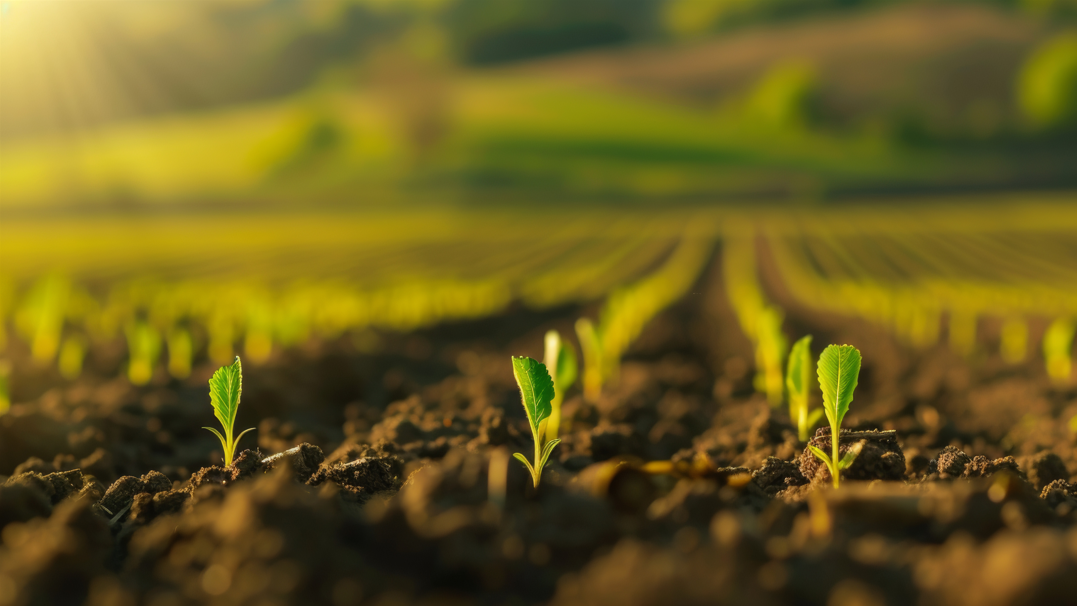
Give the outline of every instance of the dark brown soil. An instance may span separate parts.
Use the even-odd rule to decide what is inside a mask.
[[[212,420],[206,381],[214,368],[205,362],[187,382],[159,376],[148,387],[134,388],[118,374],[122,355],[103,346],[94,351],[86,375],[70,384],[31,364],[17,343],[10,344],[15,404],[0,426],[0,589],[0,605],[367,604],[651,604],[988,605],[1072,603],[1077,590],[1077,452],[1066,420],[1077,413],[1077,390],[1051,386],[1037,360],[1010,367],[991,354],[964,361],[941,347],[914,351],[872,326],[807,310],[783,300],[790,335],[815,334],[815,343],[856,343],[863,354],[865,368],[838,447],[863,449],[835,491],[828,473],[800,444],[786,414],[751,392],[751,350],[736,326],[716,275],[708,275],[692,295],[653,321],[624,361],[619,382],[590,404],[573,391],[564,404],[563,438],[537,490],[511,452],[532,453],[531,437],[509,366],[509,354],[541,356],[542,334],[551,327],[569,336],[576,316],[594,309],[563,309],[541,314],[517,310],[497,318],[403,335],[381,334],[375,352],[347,337],[279,354],[263,366],[246,364],[238,427],[260,429],[244,440],[234,465],[224,469],[215,437],[200,428]],[[982,350],[997,350],[995,328],[984,326]],[[820,428],[812,443],[829,453],[830,429]],[[489,477],[507,461],[507,476]]]

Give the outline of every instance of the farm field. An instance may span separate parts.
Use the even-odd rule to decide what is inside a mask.
[[[1077,170],[1077,32],[1073,2],[862,0],[206,0],[195,2],[1,0],[0,5],[0,606],[307,606],[606,605],[1013,606],[1073,603],[1077,590]]]
[[[556,229],[533,230],[550,220],[540,213],[454,211],[290,216],[143,217],[70,232],[51,219],[46,230],[25,217],[2,243],[9,274],[5,313],[10,409],[0,419],[0,464],[11,473],[1,490],[8,603],[377,603],[742,603],[1015,603],[1030,595],[1045,604],[1069,595],[1072,540],[1075,394],[1071,376],[1074,235],[1077,218],[1061,196],[1007,198],[778,211],[561,212]],[[864,357],[855,399],[842,425],[867,444],[835,490],[798,437],[781,389],[789,342],[811,333],[815,356],[828,343],[854,343]],[[509,357],[542,358],[546,331],[557,330],[578,351],[580,380],[564,394],[559,439],[536,491],[523,465],[507,456],[533,447]],[[206,380],[237,354],[243,359],[243,391],[235,428],[256,428],[238,444],[235,464],[224,469],[220,444],[201,427],[212,421]],[[595,321],[605,362],[594,365],[576,330],[581,316]],[[212,226],[196,238],[204,255],[173,256],[173,238],[189,238],[192,224]],[[296,274],[289,263],[322,267],[323,274]],[[143,239],[115,240],[107,225]],[[211,284],[241,274],[226,291]],[[988,574],[1001,558],[1009,575]],[[59,271],[33,279],[44,265]]]

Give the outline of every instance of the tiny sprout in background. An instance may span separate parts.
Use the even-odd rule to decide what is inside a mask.
[[[844,457],[839,460],[839,435],[841,423],[853,399],[861,364],[861,353],[852,345],[829,345],[820,356],[817,367],[818,380],[823,394],[824,410],[830,424],[831,432],[832,456],[812,445],[808,446],[812,453],[826,465],[831,474],[835,489],[839,486],[840,471],[852,465],[860,451],[857,447],[850,448]]]
[[[560,440],[556,438],[545,442],[544,423],[550,416],[552,411],[551,402],[554,396],[554,384],[545,366],[532,358],[513,356],[512,361],[514,375],[521,392],[522,401],[534,439],[535,449],[533,466],[522,453],[515,453],[514,457],[521,461],[528,469],[531,474],[535,488],[539,486],[543,469],[550,455]]]
[[[599,336],[591,320],[587,318],[580,318],[575,325],[577,336],[582,352],[584,362],[583,381],[584,396],[586,400],[593,402],[597,400],[601,392],[604,381],[603,371],[602,346]]]
[[[769,304],[759,314],[757,320],[757,333],[758,343],[756,349],[756,360],[759,371],[756,377],[755,389],[766,394],[771,406],[778,406],[782,403],[783,389],[783,381],[782,370],[784,358],[788,347],[787,341],[781,329],[785,313],[778,307]]]
[[[233,428],[242,390],[242,375],[240,358],[237,356],[231,366],[224,366],[217,370],[209,381],[211,401],[215,416],[221,424],[224,431],[224,435],[211,427],[203,427],[216,435],[222,443],[225,467],[231,466],[235,451],[239,441],[245,433],[253,430],[254,428],[247,429],[233,439]]]
[[[167,339],[168,361],[168,371],[173,378],[182,380],[190,376],[194,349],[192,337],[188,329],[181,326],[176,326],[169,331]]]
[[[1071,353],[1075,332],[1077,326],[1071,318],[1061,318],[1054,321],[1047,330],[1044,336],[1042,344],[1047,373],[1053,382],[1057,385],[1063,385],[1069,382],[1072,371],[1072,358]]]
[[[819,408],[809,411],[810,401],[810,389],[812,382],[812,357],[810,347],[812,336],[808,335],[795,342],[789,357],[786,380],[789,402],[789,412],[791,421],[797,426],[799,439],[803,442],[808,442],[811,428],[815,426],[823,413],[823,409]]]
[[[554,388],[555,392],[551,404],[551,413],[546,422],[544,434],[547,442],[557,438],[561,423],[561,407],[565,394],[575,381],[578,371],[575,349],[569,343],[562,341],[558,332],[550,329],[545,336],[544,363],[547,369],[553,369]]]
[[[128,370],[128,378],[133,385],[144,385],[150,381],[161,350],[161,338],[157,331],[145,321],[137,321],[126,325],[125,334],[127,339],[129,355]]]
[[[9,377],[11,366],[7,360],[0,360],[0,415],[7,413],[10,408]]]

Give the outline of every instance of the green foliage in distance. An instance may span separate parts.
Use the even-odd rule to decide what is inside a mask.
[[[823,413],[823,408],[817,408],[809,411],[810,399],[810,389],[812,381],[812,357],[810,347],[812,336],[808,335],[803,337],[795,343],[789,357],[786,378],[786,385],[789,401],[789,412],[791,421],[797,425],[799,438],[803,443],[808,441],[811,428],[817,423]]]
[[[819,86],[815,68],[809,63],[799,60],[780,63],[770,68],[759,82],[746,100],[745,113],[748,118],[762,123],[773,128],[796,128],[806,126],[811,117],[812,108]]]
[[[817,367],[818,379],[823,395],[825,413],[830,423],[831,431],[832,456],[809,444],[810,451],[830,469],[835,489],[839,486],[840,471],[851,466],[859,452],[859,448],[855,447],[849,449],[844,457],[839,460],[839,435],[841,423],[853,399],[861,364],[861,353],[852,345],[829,345],[820,356]]]
[[[549,330],[545,336],[544,363],[547,369],[553,369],[554,388],[555,392],[551,402],[551,414],[545,422],[545,429],[543,433],[547,442],[557,438],[561,422],[561,406],[565,394],[571,387],[577,378],[578,368],[575,350],[570,343],[562,341],[559,334],[556,330]]]
[[[1042,345],[1047,372],[1052,381],[1058,384],[1064,384],[1069,381],[1072,370],[1072,346],[1077,325],[1071,318],[1059,318],[1049,326],[1044,336]]]
[[[1019,364],[1025,361],[1028,351],[1028,324],[1022,317],[1013,317],[1006,320],[1002,325],[1000,339],[1000,354],[1004,361],[1010,364]]]
[[[10,363],[6,360],[0,360],[0,414],[4,414],[8,412],[10,405],[9,385]]]
[[[222,444],[225,463],[226,467],[231,466],[235,451],[239,441],[244,434],[255,429],[251,427],[233,438],[233,429],[240,399],[242,387],[242,373],[240,359],[237,355],[232,365],[219,368],[209,380],[211,401],[215,416],[221,424],[224,431],[223,435],[212,427],[203,427],[216,435]]]
[[[58,367],[62,376],[66,379],[72,380],[78,377],[81,373],[88,345],[87,339],[82,334],[73,334],[64,338],[60,349],[58,363]]]
[[[1019,75],[1017,95],[1020,108],[1030,123],[1036,128],[1047,129],[1077,124],[1077,33],[1068,32],[1051,39],[1035,50],[1023,66]]]
[[[149,382],[152,377],[161,349],[161,338],[157,331],[146,322],[141,320],[128,324],[125,330],[129,350],[128,378],[133,385],[143,385]]]
[[[757,337],[756,348],[756,363],[759,370],[755,378],[756,390],[767,394],[768,400],[773,407],[781,404],[783,395],[783,363],[788,347],[787,340],[781,329],[784,313],[778,306],[767,305],[758,313],[756,332]]]
[[[543,424],[552,412],[551,402],[555,395],[554,383],[547,370],[545,365],[531,358],[512,356],[512,362],[514,376],[521,392],[522,402],[529,421],[535,444],[534,465],[532,465],[522,453],[514,453],[514,457],[521,461],[528,469],[532,476],[535,488],[539,487],[542,471],[550,455],[560,440],[556,439],[546,441],[543,432]]]
[[[608,297],[600,314],[600,320],[597,328],[587,319],[578,320],[576,328],[584,358],[584,396],[591,401],[596,401],[605,382],[616,380],[619,375],[621,358],[651,320],[664,309],[685,295],[695,282],[711,254],[713,243],[709,239],[686,234],[664,264],[651,274],[634,283],[616,290]]]

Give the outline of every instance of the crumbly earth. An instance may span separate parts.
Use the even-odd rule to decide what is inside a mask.
[[[400,335],[370,333],[278,353],[262,366],[244,361],[245,381],[237,428],[259,427],[243,440],[234,465],[224,468],[216,438],[201,428],[212,420],[205,383],[214,367],[206,362],[185,382],[159,375],[146,387],[134,388],[119,376],[123,344],[94,346],[83,378],[67,383],[40,367],[12,340],[14,406],[0,421],[0,604],[181,605],[521,604],[600,605],[736,604],[993,605],[1070,603],[1077,590],[1077,452],[1067,421],[1077,413],[1077,388],[1052,386],[1037,361],[1009,367],[992,354],[962,360],[941,347],[915,351],[866,323],[830,317],[786,302],[788,331],[815,334],[815,343],[854,343],[863,351],[864,370],[838,447],[862,449],[836,491],[825,468],[805,450],[786,414],[752,392],[751,348],[741,335],[714,274],[692,295],[654,320],[627,356],[618,381],[595,402],[585,402],[574,388],[564,403],[563,437],[537,490],[511,452],[532,453],[533,445],[508,362],[509,353],[541,357],[542,335],[551,327],[571,336],[573,320],[592,309],[563,309],[541,314],[518,309],[497,318]],[[830,453],[830,431],[818,429],[812,443]],[[990,352],[999,327],[986,325],[981,348]]]

